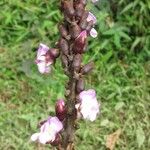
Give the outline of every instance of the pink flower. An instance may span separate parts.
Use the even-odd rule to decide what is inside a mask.
[[[59,120],[57,117],[49,117],[46,122],[44,122],[42,126],[40,127],[40,131],[41,132],[35,133],[31,136],[31,140],[33,141],[37,141],[43,144],[45,144],[49,142],[53,142],[55,139],[58,133],[62,130],[63,126],[63,125]]]
[[[36,61],[35,61],[38,67],[39,72],[43,74],[45,73],[49,73],[51,71],[51,67],[50,66],[53,62],[53,60],[51,56],[49,54],[49,47],[43,44],[40,44],[39,48],[37,52],[37,56]]]
[[[80,116],[81,115],[82,115],[84,119],[91,120],[89,121],[93,121],[95,120],[98,113],[99,113],[99,109],[100,105],[97,100],[96,97],[96,95],[95,90],[91,89],[90,89],[86,91],[82,91],[79,95],[79,98],[80,102],[75,105],[77,106],[75,106]]]
[[[90,12],[89,13],[87,19],[88,22],[93,21],[94,26],[95,25],[97,21],[96,17]],[[90,32],[90,35],[94,38],[98,37],[97,36],[97,32],[93,27]]]

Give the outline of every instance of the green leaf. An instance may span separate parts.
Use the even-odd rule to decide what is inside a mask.
[[[130,36],[124,32],[120,31],[122,32],[119,32],[120,36],[128,40],[131,40]]]
[[[120,35],[119,34],[115,34],[114,39],[114,44],[115,44],[117,48],[121,48],[120,37]]]
[[[134,2],[132,2],[124,8],[121,12],[121,14],[122,14],[128,11],[132,8],[133,8],[134,4]]]
[[[110,29],[102,33],[105,35],[114,35],[116,32],[117,31],[113,28]]]
[[[102,62],[106,62],[105,63],[110,59],[113,54],[113,51],[111,50],[107,52],[106,55],[103,55],[102,60]]]
[[[132,52],[136,46],[141,42],[141,38],[137,37],[133,43],[131,47]]]
[[[105,40],[101,43],[100,48],[102,49],[106,47],[107,47],[108,43],[109,45],[109,40],[105,39],[107,40]]]

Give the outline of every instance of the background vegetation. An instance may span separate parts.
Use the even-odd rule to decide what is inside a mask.
[[[99,33],[98,38],[94,39],[89,39],[90,44],[84,61],[94,60],[96,65],[93,73],[86,78],[86,88],[96,88],[98,98],[101,102],[101,114],[97,120],[93,123],[81,121],[80,129],[77,132],[77,136],[76,141],[78,150],[106,150],[107,137],[119,129],[122,132],[116,142],[115,150],[150,150],[150,119],[150,42],[150,0],[101,0],[97,7],[89,6],[98,18],[97,29]],[[40,75],[34,62],[36,54],[36,50],[40,42],[44,43],[52,47],[59,36],[57,25],[62,17],[58,9],[59,4],[58,0],[34,0],[30,1],[22,0],[1,0],[0,3],[0,150],[31,150],[35,149],[42,150],[46,150],[49,146],[43,146],[36,144],[30,142],[30,135],[36,131],[38,121],[50,115],[54,114],[54,104],[57,98],[63,97],[64,85],[66,78],[63,74],[59,60],[56,64],[51,75],[45,76]],[[115,140],[115,135],[111,140]]]

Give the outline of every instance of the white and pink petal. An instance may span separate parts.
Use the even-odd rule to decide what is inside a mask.
[[[96,28],[92,28],[90,31],[90,35],[94,38],[96,38],[98,34],[96,30],[94,29]]]
[[[93,15],[90,11],[87,18],[88,23],[89,21],[93,21],[93,24],[96,24],[97,20],[95,16],[94,17],[94,13]]]
[[[95,120],[97,115],[99,112],[99,106],[100,106],[96,98],[96,94],[95,90],[91,89],[90,90],[84,91],[82,91],[79,95],[80,102],[77,104],[76,105],[77,113],[80,112],[82,114],[83,118],[88,120],[93,121]]]

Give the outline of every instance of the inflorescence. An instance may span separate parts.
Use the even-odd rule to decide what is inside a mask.
[[[94,27],[97,21],[95,16],[85,8],[87,3],[87,0],[71,0],[73,1],[66,0],[62,0],[60,10],[64,15],[64,19],[59,25],[59,30],[61,35],[59,40],[56,45],[56,48],[50,48],[44,44],[40,44],[37,54],[36,62],[38,69],[41,74],[47,74],[51,72],[51,66],[55,63],[56,59],[60,56],[64,73],[68,76],[69,80],[66,86],[66,92],[65,94],[66,100],[60,99],[56,102],[55,111],[57,116],[52,117],[50,116],[45,120],[39,123],[40,132],[36,133],[31,136],[31,141],[37,141],[43,144],[50,144],[56,146],[60,144],[63,139],[62,135],[67,125],[66,120],[68,120],[70,114],[74,112],[75,120],[78,120],[82,118],[87,120],[94,121],[99,113],[99,109],[100,105],[97,100],[96,93],[94,89],[85,90],[84,82],[83,77],[93,69],[94,64],[92,61],[87,64],[83,65],[82,62],[83,54],[86,52],[88,43],[87,42],[88,35],[94,38],[97,37],[97,32]],[[69,112],[71,106],[74,111]],[[95,4],[98,0],[92,0]]]

